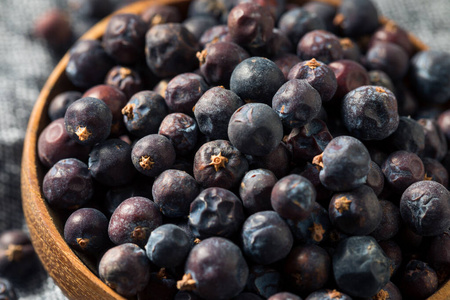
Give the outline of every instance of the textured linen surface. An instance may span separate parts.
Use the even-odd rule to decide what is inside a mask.
[[[0,119],[0,231],[12,228],[26,228],[21,206],[20,181],[20,165],[24,137],[29,115],[43,85],[57,62],[54,56],[49,51],[45,44],[29,36],[36,18],[49,9],[54,7],[67,8],[66,0],[0,0],[0,111],[2,115]],[[373,0],[382,15],[394,20],[401,26],[414,34],[432,48],[446,51],[450,51],[450,0],[434,0],[430,1],[416,0]],[[43,270],[15,287],[21,299],[65,299],[62,293]],[[75,30],[78,35],[84,30],[75,26]]]

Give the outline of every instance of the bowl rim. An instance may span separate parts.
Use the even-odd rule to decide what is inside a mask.
[[[47,107],[53,95],[57,94],[57,88],[61,83],[70,84],[65,75],[65,68],[69,60],[69,53],[67,52],[52,71],[42,89],[32,109],[25,134],[21,164],[20,178],[23,210],[32,243],[45,269],[66,296],[71,299],[89,299],[95,291],[95,299],[114,299],[127,300],[105,284],[92,270],[92,266],[88,266],[64,240],[62,231],[57,228],[56,224],[57,218],[55,212],[49,207],[42,194],[38,178],[43,178],[43,168],[37,155],[37,143],[39,135],[46,125],[50,122],[46,112]],[[79,38],[79,40],[92,39],[99,39],[103,33],[111,16],[121,13],[139,13],[151,5],[166,4],[177,6],[187,6],[190,0],[143,0],[128,5],[114,12],[99,22]],[[434,294],[428,300],[445,300],[450,294],[450,279]],[[430,48],[408,31],[409,38],[416,50],[427,50]],[[337,6],[342,0],[317,0]],[[302,4],[312,0],[295,0],[290,2]],[[380,21],[383,24],[390,20],[381,15]],[[70,265],[71,269],[66,268]]]
[[[45,269],[66,296],[71,299],[92,299],[94,291],[96,299],[114,299],[127,300],[107,286],[100,278],[93,273],[92,269],[85,264],[76,253],[64,240],[62,231],[57,228],[56,223],[58,218],[53,210],[49,207],[42,194],[39,179],[43,177],[43,168],[37,154],[37,143],[40,133],[50,121],[47,115],[46,109],[51,99],[57,92],[58,85],[70,83],[65,75],[65,68],[69,60],[69,53],[67,52],[52,71],[42,89],[34,105],[28,121],[23,147],[20,178],[21,185],[22,207],[32,243]],[[79,40],[99,39],[102,35],[110,18],[114,15],[122,13],[140,13],[151,5],[166,4],[177,6],[187,5],[190,0],[146,0],[133,3],[118,10],[100,21],[79,38]],[[71,269],[66,268],[70,265]]]

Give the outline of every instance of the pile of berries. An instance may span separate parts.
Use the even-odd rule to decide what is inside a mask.
[[[39,136],[38,155],[46,173],[42,183],[43,196],[64,222],[64,239],[80,256],[98,264],[98,276],[120,295],[142,299],[271,299],[423,299],[435,293],[450,277],[450,194],[448,187],[450,164],[450,111],[445,108],[450,99],[450,53],[418,49],[403,29],[393,22],[383,20],[371,0],[344,0],[337,6],[314,0],[303,5],[267,0],[192,0],[185,18],[176,6],[154,4],[140,14],[120,14],[112,16],[101,40],[79,40],[71,49],[65,73],[73,87],[55,97],[48,106],[50,122]]]

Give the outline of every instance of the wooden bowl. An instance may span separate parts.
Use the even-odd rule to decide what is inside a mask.
[[[61,60],[49,77],[40,94],[30,116],[24,143],[21,171],[21,186],[23,210],[30,233],[31,239],[35,249],[46,270],[69,299],[126,299],[115,292],[99,279],[96,274],[96,267],[92,265],[85,259],[81,260],[82,255],[72,250],[65,242],[63,236],[63,219],[48,206],[41,191],[41,184],[46,171],[40,162],[37,153],[37,142],[40,133],[50,121],[47,115],[48,103],[58,94],[66,90],[75,89],[66,76],[65,69],[69,59],[68,53]],[[176,6],[183,12],[187,11],[189,0],[154,0],[137,2],[114,13],[140,13],[151,4],[170,4]],[[105,30],[110,17],[107,17],[96,25],[80,38],[82,39],[99,39]],[[429,300],[442,300],[450,298],[450,281],[442,287]],[[409,35],[417,50],[424,50],[428,48],[413,35]],[[340,4],[340,0],[321,0],[336,5]],[[305,0],[296,0],[297,3],[308,2]],[[383,23],[387,19],[382,19]]]

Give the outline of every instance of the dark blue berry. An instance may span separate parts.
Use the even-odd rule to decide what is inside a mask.
[[[245,219],[241,200],[232,192],[223,188],[216,187],[212,187],[204,190],[193,200],[190,207],[189,222],[190,227],[195,236],[202,239],[214,236],[231,237],[236,233],[237,233]]]
[[[144,52],[145,36],[147,29],[147,25],[138,14],[125,13],[115,15],[110,18],[102,38],[102,44],[106,52],[120,64],[133,64],[143,59],[144,57]]]
[[[198,50],[198,42],[194,35],[180,23],[170,23],[166,24],[158,24],[151,27],[146,34],[146,40],[145,51],[147,64],[154,74],[161,78],[172,77],[184,72],[189,72],[195,69],[198,64],[196,57],[196,53]]]
[[[154,229],[162,225],[162,215],[157,206],[154,202],[144,197],[136,196],[124,200],[115,210],[110,219],[108,229],[108,234],[112,242],[117,245],[127,243],[133,243],[140,246],[142,248],[144,248],[151,233]]]
[[[424,236],[435,236],[443,233],[450,225],[450,193],[444,186],[434,181],[418,181],[407,188],[402,195],[400,202],[400,210],[403,220],[407,226],[417,234]]]
[[[273,208],[281,217],[294,220],[301,220],[307,218],[310,214],[314,206],[316,199],[316,192],[314,187],[310,181],[304,177],[296,174],[292,174],[282,178],[277,181],[272,190],[271,197],[271,203]]]
[[[366,235],[374,231],[380,223],[383,215],[382,208],[377,197],[371,188],[365,185],[363,185],[348,192],[338,193],[334,194],[330,202],[328,210],[331,222],[341,231],[349,235]]]
[[[322,105],[322,101],[320,95],[317,90],[312,87],[306,80],[292,79],[282,85],[275,94],[272,100],[272,107],[278,115],[286,127],[291,128],[298,128],[304,126],[318,116]]]
[[[242,106],[235,111],[231,117],[228,126],[228,136],[231,143],[243,153],[258,156],[262,156],[267,155],[275,149],[281,142],[283,135],[283,128],[281,120],[277,114],[269,105],[261,103],[249,103]]]
[[[200,192],[200,186],[192,176],[185,172],[180,170],[169,169],[161,173],[155,180],[152,187],[152,194],[154,202],[158,205],[163,215],[173,218],[176,217],[183,217],[188,216],[191,202],[197,197]]]
[[[301,294],[311,292],[323,288],[331,274],[331,259],[326,250],[314,244],[310,244],[308,245],[302,245],[294,247],[284,262],[284,274],[288,282],[290,282],[294,290]]]
[[[198,124],[199,130],[208,137],[212,139],[228,139],[228,135],[227,132],[229,120],[235,111],[245,103],[232,91],[221,87],[213,87],[202,95],[195,105],[194,112],[195,118]]]
[[[322,102],[327,102],[332,99],[337,89],[337,83],[336,76],[332,69],[326,64],[313,58],[312,59],[300,62],[294,65],[289,71],[288,76],[287,75],[288,80],[293,79],[303,79],[307,80],[312,87],[317,90],[321,97]]]
[[[89,202],[93,196],[94,190],[94,185],[92,177],[86,164],[74,158],[69,158],[58,161],[45,175],[42,184],[43,194],[50,206],[56,208],[73,210]]]
[[[69,60],[65,69],[65,73],[71,82],[76,86],[82,88],[88,88],[95,85],[103,83],[105,77],[107,73],[113,66],[114,62],[106,52],[101,43],[101,41],[95,40],[80,40],[69,50]]]
[[[195,148],[197,144],[199,132],[197,123],[195,119],[188,115],[183,113],[170,113],[161,121],[159,125],[158,134],[162,135],[168,138],[171,142],[177,154],[181,156],[185,156],[191,153]]]
[[[120,139],[109,139],[95,145],[90,152],[88,166],[91,173],[94,179],[103,184],[109,186],[119,186],[128,184],[132,181],[137,172],[133,165],[131,158],[131,145]]]
[[[168,169],[174,164],[176,156],[175,150],[169,139],[162,135],[156,134],[150,134],[139,139],[134,145],[132,149],[131,156],[134,167],[141,173],[147,176],[155,177],[164,171]]]
[[[200,53],[196,53],[200,63],[200,71],[206,80],[211,85],[221,85],[229,88],[231,75],[235,67],[245,59],[249,58],[248,52],[238,45],[232,42],[221,42],[208,43]]]
[[[274,24],[274,20],[269,9],[266,7],[253,2],[244,2],[238,4],[231,9],[228,15],[227,24],[232,41],[240,45],[252,48],[258,47],[266,44],[272,35]]]
[[[184,262],[191,248],[189,238],[185,231],[179,227],[173,224],[165,224],[158,227],[152,231],[145,247],[146,253],[151,262],[160,267],[168,268],[178,266]]]
[[[243,252],[250,260],[258,264],[267,265],[280,260],[287,256],[291,249],[293,244],[293,239],[291,231],[285,221],[274,211],[261,211],[249,216],[242,226],[241,239]]]
[[[320,180],[323,185],[329,189],[335,191],[343,191],[353,189],[365,183],[369,172],[371,159],[368,151],[364,144],[354,137],[348,136],[339,136],[330,141],[321,155],[321,157],[317,157],[318,164],[322,166],[322,170],[320,172]]]
[[[155,92],[151,91],[142,91],[133,95],[121,111],[123,115],[123,121],[129,133],[137,137],[143,137],[149,134],[157,133],[161,122],[168,113],[168,109],[166,104],[164,98]]]
[[[354,37],[358,37],[367,34],[372,34],[379,26],[379,15],[376,7],[371,0],[343,0],[340,6],[338,7],[336,15],[333,22],[338,28],[340,32],[343,36]]]
[[[270,105],[273,97],[277,91],[285,82],[285,78],[283,73],[274,62],[266,58],[260,57],[251,57],[244,60],[236,66],[231,75],[230,82],[230,89],[238,95],[244,102],[258,102]]]
[[[109,221],[105,215],[99,210],[92,208],[80,208],[72,213],[66,221],[64,225],[64,240],[68,243],[70,247],[78,251],[97,257],[103,254],[110,246],[110,241],[108,235],[108,223]]]
[[[295,7],[295,8],[288,10],[282,14],[278,22],[278,26],[280,30],[288,36],[293,45],[297,45],[301,38],[308,32],[318,29],[325,29],[326,27],[324,21],[315,14],[310,12],[305,9],[301,7]]]
[[[268,298],[281,290],[282,282],[282,278],[280,272],[268,266],[258,265],[254,265],[250,267],[250,269],[246,288],[250,291],[255,293],[265,298]]]
[[[277,181],[277,179],[273,172],[269,170],[265,169],[254,169],[247,172],[241,182],[239,190],[239,194],[242,201],[245,209],[248,214],[252,214],[260,211],[271,210],[272,208],[270,199],[273,186],[274,186]]]
[[[374,296],[380,289],[386,285],[390,278],[390,260],[378,244],[373,237],[365,236],[354,236],[346,239],[340,242],[332,258],[333,272],[338,288],[351,296],[367,298]]]
[[[357,138],[364,140],[381,140],[389,136],[397,129],[399,122],[399,115],[397,109],[397,102],[396,98],[392,92],[380,86],[362,86],[352,91],[345,96],[342,102],[342,119],[348,131]]]
[[[249,270],[246,262],[239,247],[227,239],[219,237],[212,237],[202,241],[192,249],[187,259],[185,270],[185,276],[178,282],[177,287],[182,290],[191,290],[199,296],[207,300],[225,300],[236,296],[243,291],[248,277]]]
[[[45,127],[39,136],[37,147],[38,156],[41,163],[45,166],[50,168],[61,159],[70,158],[76,158],[84,162],[87,162],[91,147],[82,145],[73,140],[66,131],[64,123],[64,118],[60,118],[53,121]]]
[[[64,117],[66,130],[70,137],[80,144],[93,146],[95,144],[106,139],[110,133],[112,122],[112,113],[109,107],[102,100],[91,97],[85,97],[73,102],[67,109]]]
[[[121,295],[125,297],[133,297],[147,286],[150,276],[150,262],[146,255],[145,251],[135,244],[131,243],[126,243],[111,248],[103,255],[100,261],[98,269],[100,278],[107,285]]]
[[[164,98],[169,109],[173,112],[180,112],[189,115],[193,116],[193,109],[196,103],[199,99],[209,88],[209,86],[206,82],[203,77],[197,74],[193,73],[183,73],[176,76],[169,81],[166,88]]]
[[[247,172],[249,167],[248,162],[243,154],[227,140],[215,140],[213,141],[204,143],[195,154],[193,170],[194,178],[204,187],[216,187],[229,188],[237,187],[246,171]]]
[[[443,51],[429,50],[427,51],[420,51],[412,57],[410,67],[409,77],[412,81],[411,87],[421,99],[435,103],[446,103],[450,98],[450,54]]]

